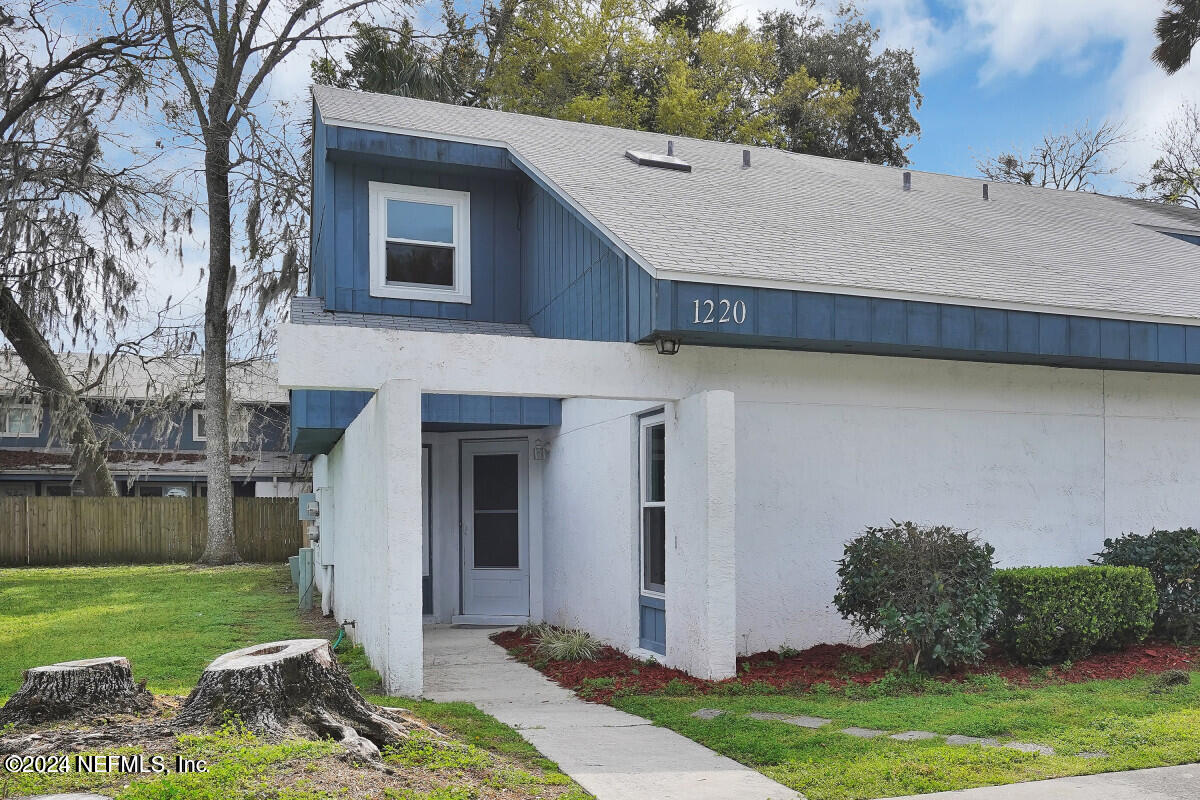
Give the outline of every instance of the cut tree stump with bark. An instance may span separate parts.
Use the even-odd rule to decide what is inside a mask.
[[[130,663],[125,657],[105,657],[66,662],[25,670],[23,685],[0,710],[0,726],[11,724],[37,724],[73,719],[89,719],[107,715],[144,713],[153,707],[153,698],[143,684],[134,684]]]
[[[326,639],[294,639],[252,646],[220,656],[205,669],[198,684],[181,707],[174,724],[179,729],[210,728],[224,724],[231,714],[256,733],[282,736],[289,733],[335,739],[343,744],[354,758],[371,761],[379,759],[380,749],[408,737],[408,729],[402,720],[389,716],[389,711],[368,703],[359,693]]]

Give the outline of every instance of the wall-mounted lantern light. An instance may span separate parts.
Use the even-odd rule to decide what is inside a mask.
[[[677,339],[661,337],[657,337],[654,341],[656,352],[661,355],[673,355],[679,352],[681,342]]]

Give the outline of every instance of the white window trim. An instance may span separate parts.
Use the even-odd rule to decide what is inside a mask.
[[[644,509],[648,507],[666,507],[665,495],[663,501],[651,501],[646,499],[649,484],[648,473],[649,460],[648,455],[649,438],[647,432],[649,428],[665,424],[665,413],[657,412],[640,419],[638,442],[639,473],[638,540],[639,556],[638,587],[641,595],[665,600],[665,592],[647,589],[645,585],[645,537],[644,522],[645,518]]]
[[[192,442],[206,442],[207,438],[206,435],[200,435],[196,432],[200,429],[198,424],[200,415],[204,414],[204,409],[200,408],[194,408],[192,411]]]
[[[378,297],[470,304],[471,300],[470,219],[470,192],[410,186],[371,181],[369,187],[370,295]],[[386,279],[386,213],[388,200],[393,200],[451,206],[453,210],[454,249],[453,286],[445,289],[415,284],[388,283]],[[446,243],[403,239],[399,241],[445,247]]]
[[[40,436],[42,428],[42,418],[41,405],[36,399],[28,403],[10,399],[0,403],[0,422],[2,426],[0,430],[0,438],[36,438]],[[27,410],[31,411],[34,424],[33,430],[27,433],[17,432],[10,432],[8,424],[8,412],[13,411]]]
[[[245,414],[246,434],[240,438],[231,438],[230,445],[249,444],[249,429],[253,412],[248,408],[240,404],[233,404],[230,409],[228,423],[231,431],[240,422],[235,415]],[[199,417],[205,413],[205,408],[192,408],[192,442],[202,443],[207,441],[207,435],[197,435]]]

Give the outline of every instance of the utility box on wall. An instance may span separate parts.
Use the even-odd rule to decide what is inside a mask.
[[[299,496],[299,519],[303,521],[316,521],[319,517],[319,505],[316,493],[301,493]]]

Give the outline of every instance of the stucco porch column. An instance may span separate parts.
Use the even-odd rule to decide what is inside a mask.
[[[379,424],[381,456],[378,466],[384,473],[381,483],[384,508],[386,553],[385,562],[388,590],[377,602],[386,608],[387,634],[384,685],[390,695],[420,696],[423,686],[422,605],[421,392],[416,382],[408,380],[390,380],[383,383],[375,397]]]
[[[735,497],[735,394],[728,390],[703,391],[666,406],[666,597],[667,619],[666,664],[705,679],[722,679],[736,674]]]

